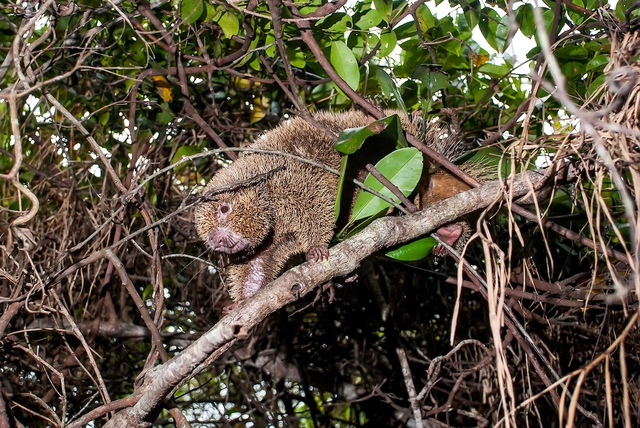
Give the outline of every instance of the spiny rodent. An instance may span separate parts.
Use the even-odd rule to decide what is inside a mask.
[[[195,224],[199,235],[212,250],[229,254],[230,264],[226,269],[224,279],[233,301],[245,299],[276,278],[286,263],[293,255],[304,253],[308,260],[318,261],[328,257],[328,245],[333,235],[334,222],[334,207],[339,179],[334,173],[281,155],[248,152],[242,155],[231,166],[218,170],[203,192],[251,179],[263,175],[263,179],[227,192],[215,194],[213,200],[197,205],[195,212]],[[335,140],[301,118],[295,117],[266,133],[249,147],[257,149],[275,150],[292,154],[324,164],[335,169],[340,169],[341,155],[333,148]],[[344,129],[366,126],[373,120],[363,112],[352,111],[340,113],[319,112],[313,118],[337,135]],[[405,115],[401,115],[402,127],[416,136],[420,129]],[[428,202],[429,196],[424,200],[430,205],[438,201]]]

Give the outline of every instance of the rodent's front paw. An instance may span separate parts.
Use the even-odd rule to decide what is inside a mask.
[[[311,260],[315,262],[318,262],[323,260],[327,260],[329,256],[329,252],[327,246],[314,246],[306,253],[306,260]]]

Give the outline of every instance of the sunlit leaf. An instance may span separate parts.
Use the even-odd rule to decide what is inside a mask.
[[[203,0],[181,0],[181,18],[191,24],[195,23],[199,19],[202,14],[204,10],[204,5]]]
[[[371,9],[356,22],[355,26],[362,30],[368,30],[374,27],[378,26],[383,19],[383,15],[377,10]]]
[[[393,95],[394,96],[399,109],[406,112],[407,110],[399,90],[396,84],[390,76],[381,68],[376,68],[376,75],[380,84],[383,93],[385,97],[389,98]]]
[[[400,261],[415,261],[420,260],[432,253],[433,248],[438,244],[434,238],[430,237],[425,237],[400,246],[386,253],[387,256]]]
[[[375,168],[401,191],[405,196],[411,193],[417,184],[422,173],[423,163],[423,157],[421,152],[415,148],[411,147],[397,150],[386,156],[374,166]],[[370,193],[362,191],[357,198],[353,208],[351,221],[356,221],[364,219],[368,217],[375,216],[390,207],[389,203]],[[398,198],[394,195],[375,178],[369,174],[363,183],[384,195],[398,202]]]
[[[238,19],[235,14],[229,11],[224,11],[216,21],[222,29],[224,34],[227,38],[231,38],[233,36],[238,35],[239,31],[240,24]]]
[[[167,80],[164,76],[157,75],[159,76],[151,76],[151,77],[158,92],[163,101],[167,102],[171,102],[173,99],[173,87]]]
[[[380,36],[381,47],[377,54],[380,57],[385,57],[391,54],[395,48],[397,43],[396,34],[392,31],[387,32],[383,32]]]
[[[396,147],[406,147],[407,143],[403,133],[400,121],[397,115],[392,115],[379,120],[374,121],[369,125],[357,128],[351,128],[343,130],[340,134],[334,146],[340,152],[346,154],[352,154],[361,148],[367,138],[373,135],[386,134],[391,140],[396,141]]]
[[[340,77],[354,90],[358,89],[360,76],[358,64],[353,54],[353,53],[343,41],[336,41],[332,43],[330,58],[331,63]]]
[[[266,115],[270,105],[269,99],[265,97],[256,97],[253,102],[253,107],[251,111],[251,115],[250,122],[252,125],[262,120]]]

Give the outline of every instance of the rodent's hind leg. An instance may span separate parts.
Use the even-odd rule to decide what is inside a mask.
[[[327,260],[329,256],[329,251],[327,245],[314,245],[307,251],[305,256],[307,261],[312,261],[317,262]]]

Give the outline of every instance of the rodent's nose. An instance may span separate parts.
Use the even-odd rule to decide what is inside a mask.
[[[212,249],[216,251],[220,251],[221,248],[225,247],[225,239],[223,235],[216,230],[214,230],[209,233],[209,243]]]
[[[233,254],[244,250],[251,245],[250,241],[241,234],[225,227],[219,227],[210,231],[208,235],[208,243],[212,250],[229,254]]]
[[[221,252],[230,253],[235,243],[229,231],[219,228],[210,231],[208,238],[209,244],[212,250]]]

